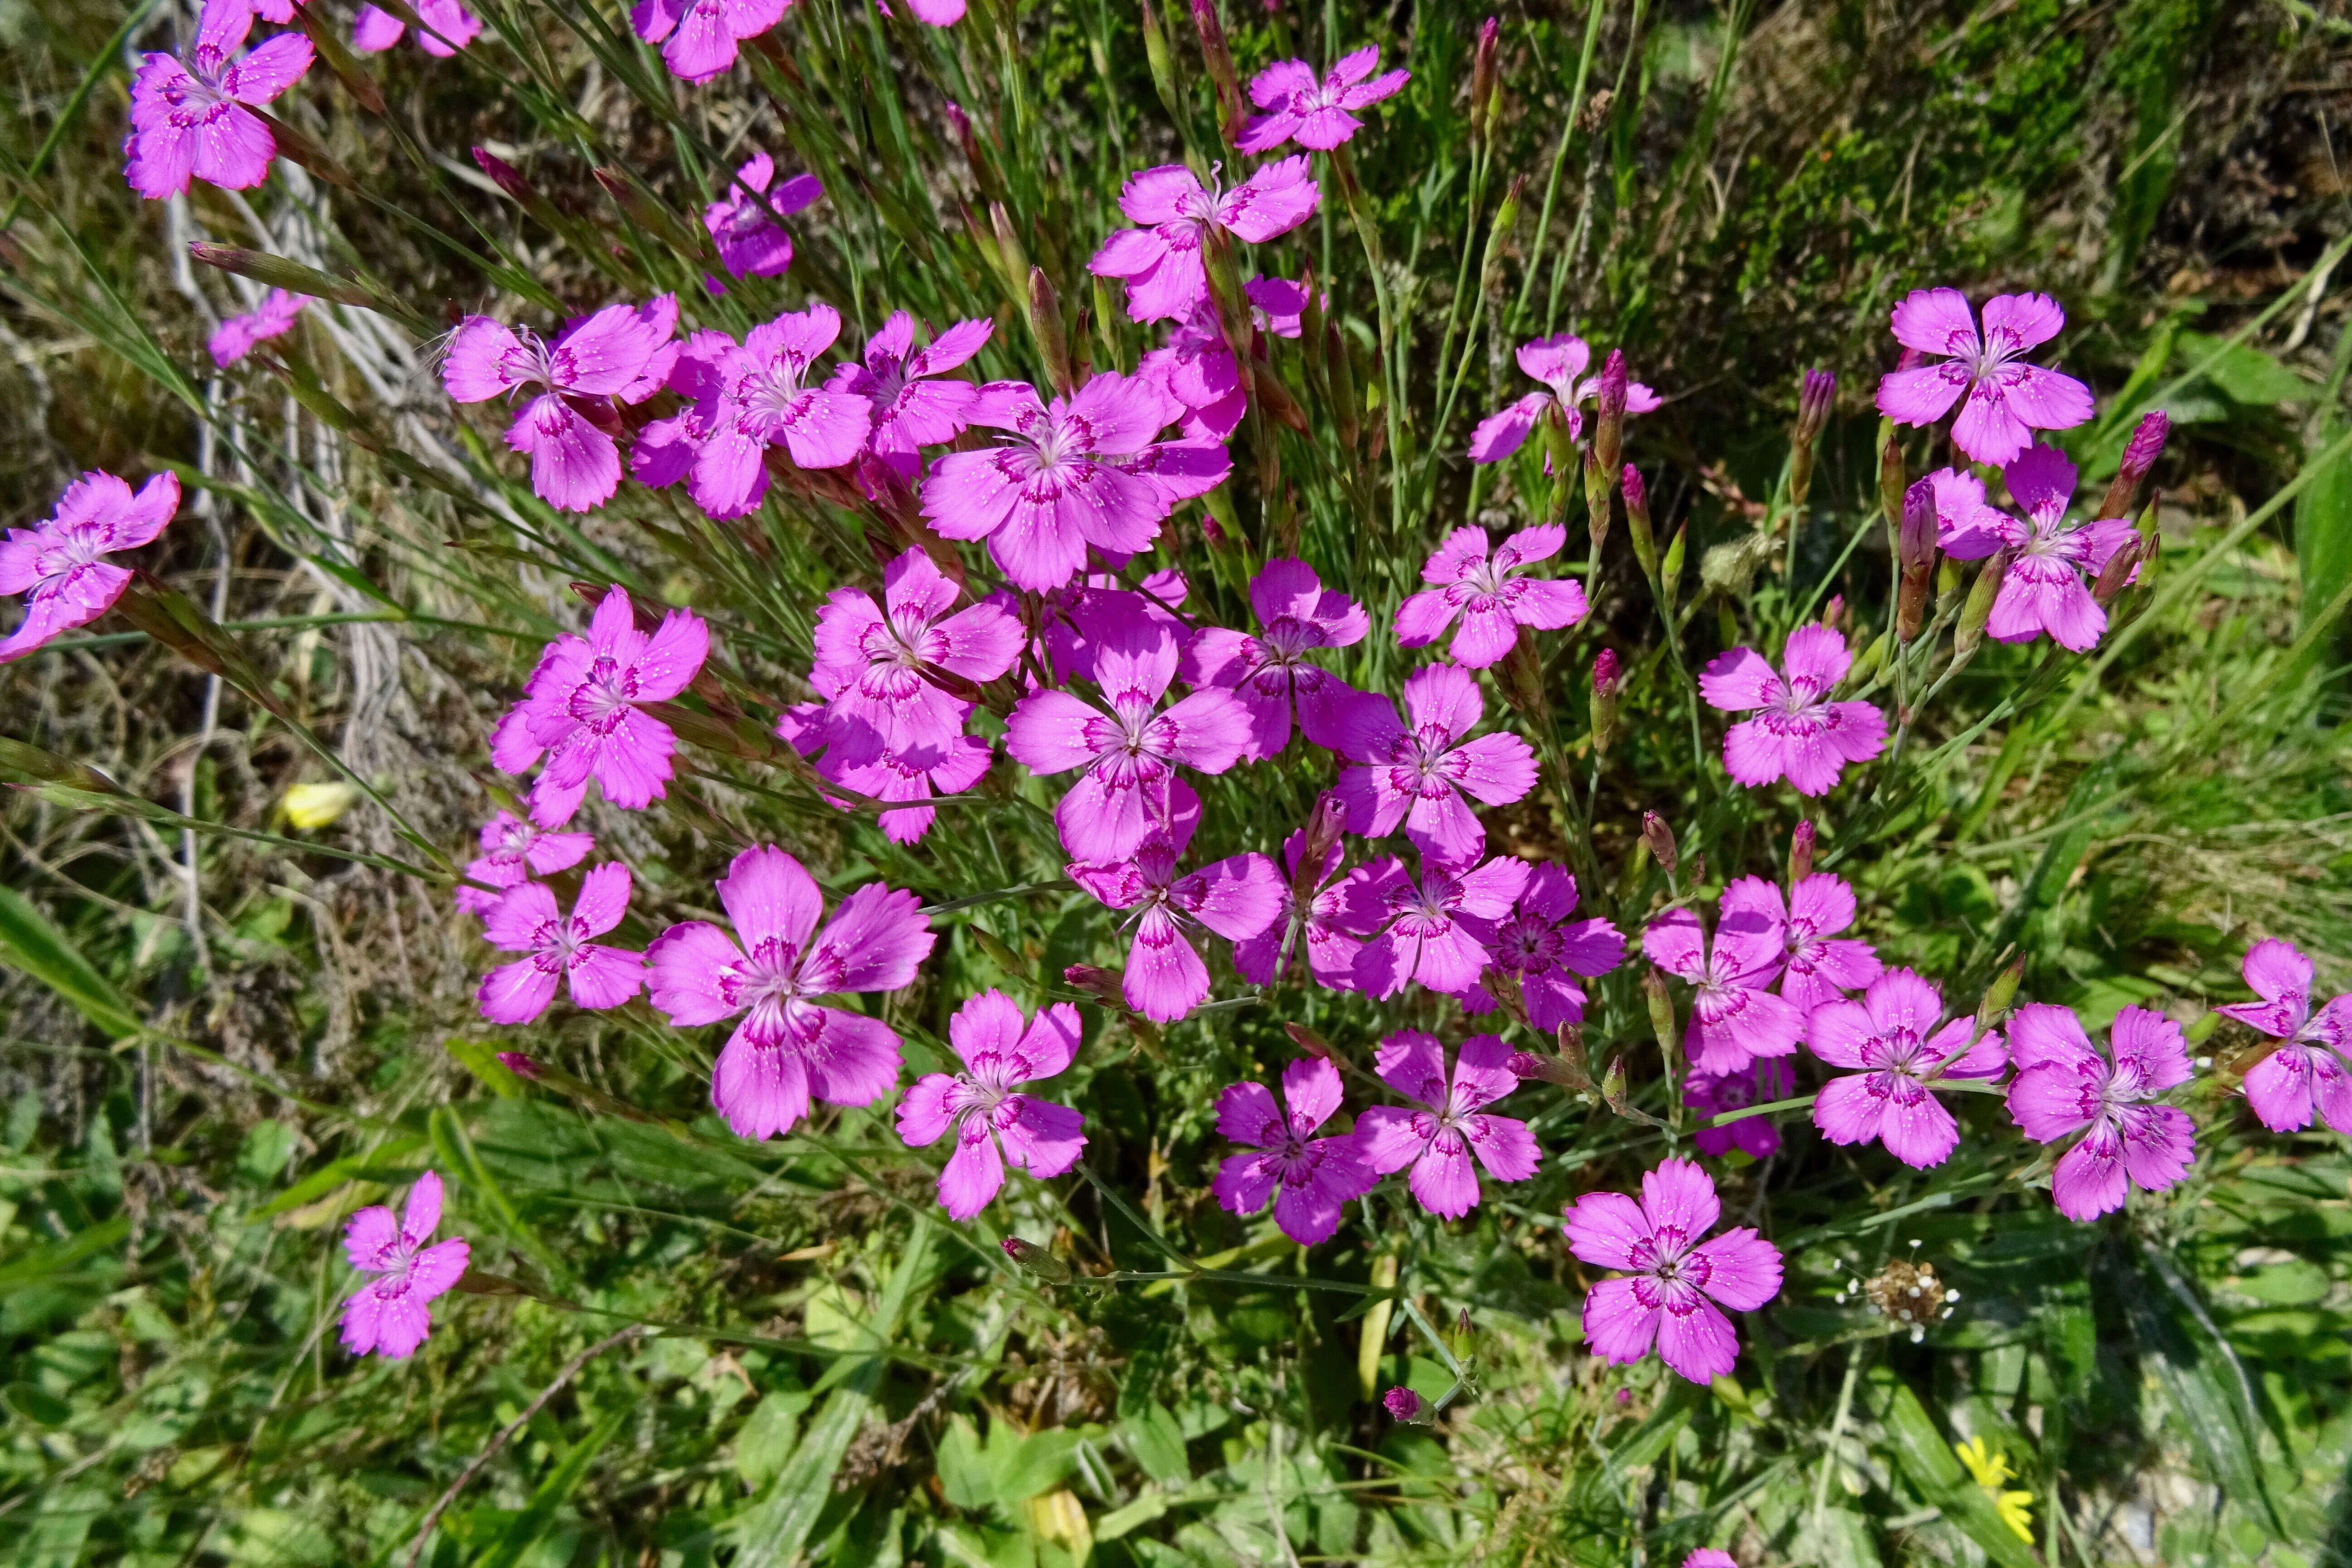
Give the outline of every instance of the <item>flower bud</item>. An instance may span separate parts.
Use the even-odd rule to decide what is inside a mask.
[[[1652,856],[1670,878],[1677,868],[1677,848],[1675,837],[1670,826],[1660,815],[1654,812],[1644,812],[1640,835]]]
[[[1392,1419],[1400,1423],[1415,1423],[1421,1419],[1423,1403],[1418,1394],[1409,1388],[1401,1385],[1390,1388],[1382,1396],[1382,1404]]]
[[[1799,444],[1809,446],[1818,438],[1833,406],[1837,380],[1832,373],[1817,368],[1808,370],[1802,378],[1794,436]]]
[[[1908,482],[1903,455],[1891,420],[1883,420],[1879,478],[1879,495],[1882,510],[1891,535],[1900,528]]]
[[[2158,410],[2146,414],[2128,440],[2119,468],[2095,515],[2100,519],[2130,517],[2137,492],[2162,455],[2168,437],[2170,419],[2165,412]]]
[[[1990,1029],[2007,1018],[2021,981],[2025,960],[2021,953],[1995,977],[1981,999],[1975,1016],[1980,1029]]]
[[[1630,463],[1622,466],[1621,482],[1627,514],[1629,540],[1645,576],[1654,576],[1658,568],[1657,553],[1646,495],[1646,487],[1638,469]]]
[[[1489,16],[1481,25],[1475,47],[1469,102],[1469,125],[1473,147],[1484,141],[1490,120],[1492,100],[1498,89],[1496,55],[1498,50],[1499,19]]]
[[[471,148],[471,155],[482,171],[502,192],[520,205],[529,207],[538,199],[538,194],[524,175],[511,165],[479,145]]]
[[[366,286],[275,255],[205,241],[194,241],[188,247],[193,260],[295,294],[306,295],[347,305],[383,310],[386,303]]]
[[[1517,1051],[1509,1059],[1508,1068],[1521,1080],[1540,1080],[1572,1089],[1590,1089],[1591,1086],[1588,1075],[1560,1059],[1528,1051]]]
[[[1285,1024],[1285,1031],[1295,1045],[1310,1055],[1336,1062],[1338,1058],[1330,1044],[1316,1031],[1301,1024],[1292,1022]]]
[[[1596,395],[1597,412],[1592,448],[1602,469],[1613,477],[1619,466],[1629,381],[1628,371],[1622,349],[1612,349],[1605,362],[1598,382]]]
[[[1616,731],[1622,677],[1619,658],[1613,649],[1603,649],[1596,658],[1592,668],[1590,712],[1595,754],[1605,755]]]
[[[1676,592],[1685,558],[1687,540],[1687,522],[1678,529],[1659,563],[1659,583],[1667,607],[1671,612],[1676,598]]]
[[[499,1051],[498,1064],[518,1078],[528,1079],[536,1083],[539,1079],[539,1064],[519,1051]]]
[[[952,132],[971,167],[977,174],[982,167],[976,132],[972,120],[959,103],[952,100],[943,101],[943,111]]]
[[[1192,0],[1191,9],[1205,62],[1220,107],[1222,131],[1228,146],[1236,145],[1247,115],[1235,68],[1213,0]]]
[[[1304,837],[1298,859],[1299,881],[1305,885],[1303,891],[1295,886],[1293,894],[1302,910],[1309,900],[1327,856],[1343,834],[1350,812],[1336,789],[1328,789],[1320,793],[1302,826]]]
[[[2111,605],[2130,583],[2144,553],[2144,543],[2136,533],[2119,546],[2102,567],[2093,586],[2093,598],[2103,608]]]
[[[1953,646],[1953,668],[1973,657],[1983,638],[1987,620],[2013,560],[2011,552],[2002,549],[1989,559],[1972,584],[1955,627]]]
[[[1022,301],[1031,264],[1013,221],[1003,202],[991,202],[989,210],[1000,268],[1010,296],[1017,304]]]
[[[1916,638],[1922,626],[1937,554],[1937,514],[1932,484],[1924,479],[1910,486],[1904,496],[1897,545],[1899,571],[1896,621],[1898,639],[1906,644]]]
[[[1066,398],[1074,390],[1066,328],[1055,289],[1042,268],[1031,266],[1028,276],[1028,321],[1055,393]]]
[[[1046,1283],[1058,1285],[1068,1283],[1072,1277],[1069,1267],[1046,1248],[1017,1237],[1008,1237],[1002,1242],[1003,1249],[1014,1265],[1025,1273]]]
[[[1812,822],[1807,819],[1799,822],[1792,833],[1789,861],[1789,880],[1791,889],[1811,874],[1817,832]]]
[[[1123,987],[1123,973],[1118,969],[1083,964],[1074,964],[1066,967],[1064,973],[1065,981],[1073,987],[1092,996],[1105,1005],[1121,1008],[1126,1006]]]
[[[1139,0],[1140,24],[1150,72],[1163,107],[1171,117],[1183,123],[1182,94],[1175,75],[1173,59],[1160,20],[1158,0]]]
[[[1546,709],[1541,661],[1534,628],[1524,625],[1517,627],[1513,646],[1495,671],[1502,696],[1512,709],[1539,721]]]
[[[1675,1012],[1664,973],[1653,965],[1644,975],[1643,982],[1645,1002],[1653,1030],[1671,1077],[1678,1055],[1679,1038]]]

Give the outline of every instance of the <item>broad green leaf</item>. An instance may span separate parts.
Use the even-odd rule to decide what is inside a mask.
[[[1065,1427],[1045,1429],[1024,1436],[1013,1447],[995,1478],[995,1493],[1000,1503],[1009,1509],[1060,1485],[1076,1467],[1075,1452],[1083,1434],[1077,1430]]]
[[[746,1484],[756,1491],[782,1472],[798,1439],[801,1414],[811,1405],[811,1397],[804,1388],[777,1389],[765,1394],[736,1435],[733,1459],[734,1468]]]
[[[2206,375],[2210,382],[2234,401],[2252,407],[2309,401],[2318,395],[2319,388],[2273,356],[2244,342],[2224,348],[2225,339],[2185,331],[2178,338],[2178,353],[2187,363],[2199,363],[2218,353]]]
[[[1190,1479],[1191,1468],[1182,1433],[1173,1414],[1155,1402],[1121,1423],[1119,1432],[1126,1447],[1147,1474],[1162,1484],[1181,1485]]]
[[[734,1568],[783,1568],[802,1552],[832,1495],[835,1474],[866,1418],[883,1370],[882,1362],[860,1359],[848,1377],[834,1388],[770,1489],[744,1512],[729,1522],[726,1533],[739,1543]]]
[[[142,1027],[132,1005],[98,971],[41,910],[12,889],[0,886],[0,961],[50,987],[93,1025],[118,1038],[137,1035]]]
[[[2030,1544],[2021,1540],[2000,1517],[1992,1498],[1970,1479],[1951,1448],[1950,1440],[1931,1418],[1909,1386],[1883,1364],[1871,1370],[1869,1380],[1884,1406],[1882,1419],[1895,1457],[1914,1486],[1992,1559],[2009,1568],[2039,1568],[2039,1559]]]

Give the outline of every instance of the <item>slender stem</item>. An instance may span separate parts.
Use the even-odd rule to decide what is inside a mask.
[[[1402,446],[1401,400],[1402,369],[1397,363],[1397,325],[1385,272],[1376,223],[1346,144],[1331,149],[1332,163],[1366,256],[1373,287],[1378,315],[1381,362],[1381,388],[1391,479],[1391,528],[1402,533],[1406,494]]]
[[[1549,174],[1534,239],[1526,265],[1520,295],[1512,315],[1514,326],[1524,326],[1545,249],[1569,153],[1582,105],[1605,7],[1603,0],[1589,0],[1587,26],[1574,82]]]

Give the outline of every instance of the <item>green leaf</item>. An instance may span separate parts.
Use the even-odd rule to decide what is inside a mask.
[[[446,1044],[449,1053],[498,1097],[503,1099],[523,1098],[527,1090],[520,1078],[500,1061],[493,1046],[478,1041],[452,1039]]]
[[[2266,406],[2283,403],[2308,402],[2318,395],[2319,388],[2273,356],[2244,342],[2224,347],[2225,339],[2192,331],[2182,331],[2178,338],[2178,351],[2189,363],[2197,363],[2214,357],[2205,377],[2232,401],[2252,406]]]
[[[781,1473],[792,1454],[799,1434],[801,1415],[813,1401],[805,1388],[772,1390],[764,1395],[736,1435],[733,1462],[738,1476],[756,1492]]]
[[[591,1465],[634,1412],[630,1405],[622,1404],[606,1415],[591,1433],[573,1447],[534,1491],[528,1504],[487,1552],[478,1561],[474,1568],[515,1568],[527,1549],[541,1540],[555,1519],[556,1512],[583,1481]]]
[[[93,1025],[118,1038],[138,1035],[142,1027],[131,1003],[94,967],[41,910],[13,889],[0,886],[0,961],[50,987]]]
[[[994,1479],[998,1502],[1009,1509],[1058,1486],[1076,1468],[1075,1451],[1084,1434],[1077,1430],[1065,1427],[1048,1429],[1026,1436],[1016,1444]]]
[[[727,1532],[740,1543],[733,1568],[779,1568],[794,1561],[807,1542],[832,1494],[834,1477],[866,1417],[883,1371],[882,1362],[860,1359],[848,1377],[835,1388],[771,1488],[750,1508],[728,1522]]]
[[[2021,1540],[2000,1517],[1992,1498],[1968,1476],[1946,1436],[1908,1386],[1884,1364],[1873,1368],[1868,1378],[1885,1408],[1881,1417],[1896,1458],[1914,1486],[1993,1560],[2008,1568],[2039,1568],[2039,1559],[2030,1544]]]
[[[1165,1485],[1182,1485],[1191,1479],[1191,1468],[1182,1432],[1173,1414],[1155,1401],[1138,1415],[1127,1417],[1120,1425],[1119,1434],[1128,1450],[1149,1476]]]

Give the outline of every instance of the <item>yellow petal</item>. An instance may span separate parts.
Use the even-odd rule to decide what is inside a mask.
[[[1996,1500],[1996,1508],[2000,1517],[2021,1539],[2030,1544],[2033,1541],[2029,1507],[2034,1496],[2030,1491],[2015,1490],[2000,1493]]]
[[[281,802],[288,820],[295,828],[309,831],[325,827],[340,818],[360,797],[360,790],[346,782],[299,784],[287,789]]]

